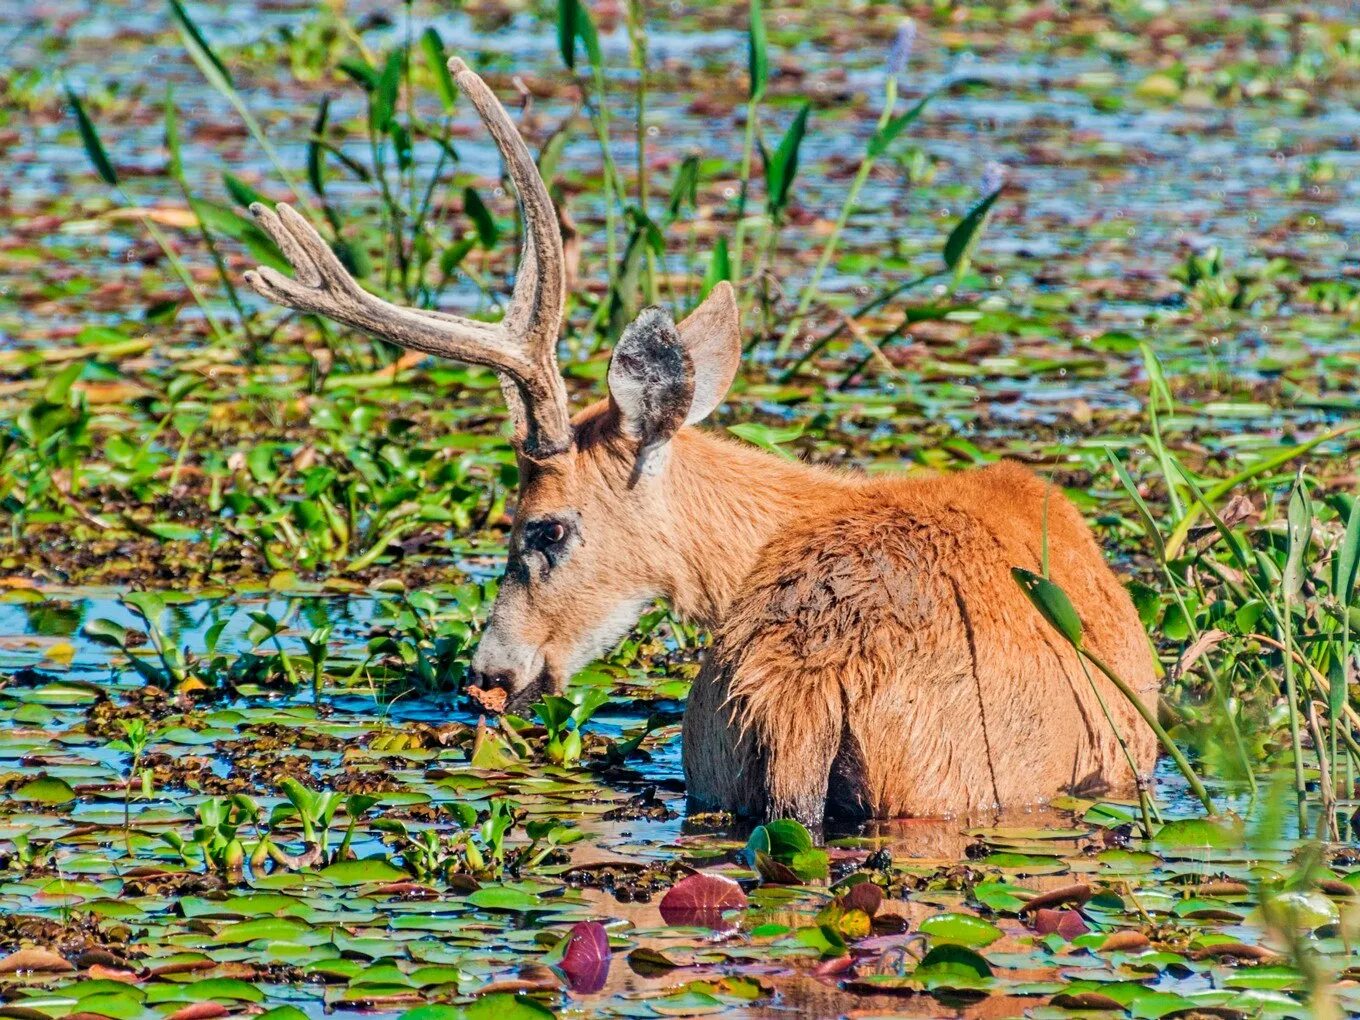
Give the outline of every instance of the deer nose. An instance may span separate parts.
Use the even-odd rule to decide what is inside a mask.
[[[508,692],[514,692],[516,678],[514,673],[506,669],[497,669],[483,670],[474,666],[466,673],[469,685],[478,687],[484,690],[497,689],[502,689]]]

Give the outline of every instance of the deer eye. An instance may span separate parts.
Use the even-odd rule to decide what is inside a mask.
[[[542,554],[550,566],[555,565],[569,534],[569,526],[560,520],[550,519],[530,521],[525,527],[523,541],[525,550]]]

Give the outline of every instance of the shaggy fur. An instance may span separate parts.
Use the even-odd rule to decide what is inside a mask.
[[[1010,576],[1012,565],[1038,570],[1045,503],[1044,484],[1019,465],[1003,463],[953,476],[868,481],[826,493],[808,489],[805,513],[770,538],[724,618],[686,707],[683,759],[692,802],[758,818],[793,816],[802,819],[928,816],[1037,803],[1066,790],[1091,791],[1130,786],[1135,779],[1104,712],[1108,709],[1140,772],[1151,770],[1155,740],[1134,709],[1102,675],[1089,676],[1073,652],[1045,623]],[[1150,650],[1130,599],[1109,569],[1088,529],[1067,500],[1050,489],[1047,507],[1051,576],[1072,597],[1093,647],[1152,705],[1157,686]]]
[[[1104,712],[1108,711],[1142,773],[1154,764],[1155,740],[1134,709],[1102,675],[1087,671],[1035,610],[1009,574],[1014,565],[1038,571],[1046,513],[1051,577],[1067,592],[1082,618],[1090,645],[1152,705],[1157,685],[1149,646],[1130,599],[1106,563],[1088,527],[1063,495],[1014,462],[943,476],[868,478],[789,462],[705,431],[683,427],[671,439],[662,473],[635,485],[628,469],[638,449],[622,432],[616,407],[603,402],[576,416],[573,449],[545,465],[526,465],[519,519],[532,520],[573,508],[581,517],[581,545],[558,585],[550,578],[535,590],[533,603],[496,609],[497,626],[515,625],[517,643],[542,648],[558,684],[619,634],[648,594],[667,597],[679,614],[714,629],[715,640],[687,703],[682,741],[691,801],[755,818],[794,816],[802,819],[930,816],[1039,803],[1061,792],[1129,788],[1135,779]]]

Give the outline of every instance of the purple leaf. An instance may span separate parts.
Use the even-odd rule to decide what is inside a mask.
[[[1043,908],[1034,912],[1034,922],[1035,930],[1039,935],[1058,934],[1064,941],[1069,941],[1090,931],[1079,912],[1072,910],[1062,910]]]
[[[559,966],[565,976],[572,991],[583,994],[590,994],[600,991],[605,985],[611,961],[611,951],[606,930],[600,923],[593,921],[575,923],[568,934],[565,951]]]
[[[702,926],[718,929],[727,927],[722,917],[724,911],[745,909],[748,901],[745,893],[736,882],[724,876],[707,873],[699,873],[688,876],[677,883],[662,897],[659,907],[663,920],[669,925]]]

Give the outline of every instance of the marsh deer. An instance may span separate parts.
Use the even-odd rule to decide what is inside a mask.
[[[1128,701],[1101,675],[1091,675],[1027,600],[1009,573],[1015,565],[1038,570],[1046,532],[1051,576],[1073,599],[1092,648],[1151,704],[1156,688],[1152,656],[1135,610],[1077,511],[1062,495],[1013,462],[943,476],[870,478],[784,460],[693,426],[719,406],[736,374],[742,345],[734,292],[723,282],[678,325],[660,308],[646,309],[622,334],[608,367],[608,398],[571,416],[555,356],[564,302],[563,247],[552,202],[521,137],[485,82],[455,58],[449,68],[496,141],[519,198],[524,232],[522,263],[507,311],[499,324],[394,306],[361,289],[306,220],[287,206],[253,211],[295,270],[292,278],[264,267],[245,274],[254,289],[273,302],[336,320],[412,349],[492,368],[501,378],[521,474],[506,571],[472,666],[476,682],[505,688],[515,709],[564,686],[574,672],[613,646],[656,598],[665,598],[679,616],[711,628],[715,639],[688,698],[682,752],[692,802],[757,817],[881,817],[948,814],[1039,802],[1063,790],[1126,787],[1154,763],[1154,740]]]

